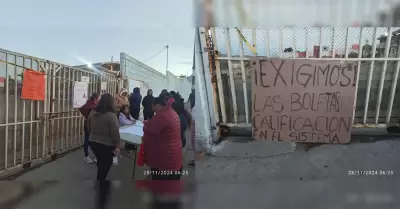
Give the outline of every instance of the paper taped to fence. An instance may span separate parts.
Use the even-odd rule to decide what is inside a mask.
[[[32,100],[43,101],[45,100],[45,74],[44,72],[40,72],[29,69],[25,69],[23,73],[22,89],[21,96],[22,99]]]
[[[81,82],[85,82],[88,83],[90,82],[90,78],[87,76],[81,76]]]
[[[73,108],[79,108],[85,104],[88,99],[88,83],[86,82],[74,82],[73,97]]]
[[[101,82],[101,86],[100,90],[107,90],[107,83],[105,82]]]
[[[326,143],[346,143],[350,142],[355,92],[356,92],[357,70],[356,62],[347,62],[343,64],[338,61],[294,59],[264,59],[256,58],[250,61],[252,69],[252,115],[253,137],[259,140],[290,141],[295,142]]]

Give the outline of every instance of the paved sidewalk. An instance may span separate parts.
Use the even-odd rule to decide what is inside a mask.
[[[21,202],[21,198],[26,198],[15,208],[20,209],[35,209],[39,208],[44,209],[50,208],[65,209],[75,208],[73,209],[81,209],[93,208],[95,197],[94,182],[97,170],[95,164],[86,164],[83,160],[83,149],[79,149],[70,153],[52,162],[45,164],[40,167],[23,174],[13,181],[3,182],[0,186],[0,207],[2,202]],[[135,189],[135,181],[132,181],[133,160],[122,155],[118,165],[111,168],[108,178],[114,181],[114,189],[112,193],[111,204],[120,208],[142,207],[143,202],[142,193]],[[194,181],[194,176],[195,172],[193,168],[188,168],[187,165],[193,158],[193,151],[189,149],[183,149],[184,155],[184,169],[188,171],[189,175],[183,176],[181,180],[190,181]],[[42,185],[50,181],[56,183],[41,191],[34,195],[30,193],[30,196],[26,195],[26,185],[34,185],[30,182],[37,182],[36,185]],[[142,167],[136,167],[135,176],[135,180],[144,180],[146,176],[144,171],[148,168]],[[190,148],[190,139],[188,145]]]
[[[221,143],[215,156],[205,156],[202,160],[198,160],[196,166],[197,199],[195,208],[228,208],[232,209],[255,208],[304,208],[313,209],[324,208],[328,209],[341,208],[345,209],[356,208],[397,208],[400,203],[400,190],[398,186],[400,182],[400,140],[377,141],[370,143],[353,143],[346,145],[324,145],[315,147],[306,152],[300,146],[294,147],[291,143],[266,141],[252,141],[247,137],[230,137]],[[386,172],[377,174],[365,173],[370,171]],[[352,171],[359,171],[358,175],[350,175]]]

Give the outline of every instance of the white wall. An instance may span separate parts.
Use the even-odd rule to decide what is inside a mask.
[[[133,83],[143,83],[153,90],[153,93],[155,96],[160,94],[162,89],[167,88],[167,79],[166,75],[147,65],[139,61],[125,53],[120,53],[120,68],[122,75],[127,77],[128,79],[133,81]],[[144,95],[147,93],[141,89],[141,94]],[[133,89],[128,89],[129,93],[133,91]],[[140,87],[139,85],[136,87]]]
[[[131,92],[133,91],[133,87],[141,87],[141,93],[143,96],[147,94],[147,89],[153,89],[153,95],[157,96],[161,93],[162,89],[166,89],[169,91],[175,91],[180,93],[186,101],[188,98],[191,91],[192,85],[190,81],[180,79],[171,72],[167,71],[166,75],[132,57],[125,53],[120,53],[120,70],[123,76],[126,76],[128,79],[128,91]]]
[[[187,101],[188,98],[190,93],[191,93],[192,86],[191,82],[186,79],[181,79],[176,76],[170,72],[168,70],[167,73],[167,78],[168,88],[166,88],[170,91],[174,91],[179,92],[185,101]]]

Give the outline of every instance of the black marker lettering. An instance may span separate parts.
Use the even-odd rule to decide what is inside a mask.
[[[337,66],[333,66],[331,69],[331,71],[329,77],[329,82],[330,86],[335,86],[339,80],[340,74],[340,68]],[[336,78],[337,79],[333,79],[334,75],[335,72]]]
[[[343,78],[344,76],[345,81],[340,81],[340,86],[342,87],[346,87],[350,85],[351,81],[350,77],[347,75],[346,71],[350,71],[353,69],[350,67],[351,68],[347,67],[343,67],[342,69],[341,67],[341,71]]]
[[[274,82],[273,86],[276,86],[277,80],[279,76],[282,82],[283,82],[285,86],[287,86],[286,82],[282,75],[281,74],[280,70],[281,70],[282,67],[285,62],[286,61],[282,60],[278,68],[275,65],[271,60],[271,65],[273,66],[276,71],[275,78],[274,77]]]
[[[301,69],[304,67],[311,67],[311,65],[309,64],[304,64],[302,65],[297,69],[296,78],[297,83],[301,85],[305,88],[306,88],[312,76],[311,74],[307,73],[301,73]],[[305,76],[307,77],[305,83],[301,83],[299,79],[300,77],[300,75]]]

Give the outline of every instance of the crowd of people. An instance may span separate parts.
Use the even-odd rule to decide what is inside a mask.
[[[179,93],[174,91],[168,92],[165,88],[158,97],[153,97],[153,91],[149,89],[146,96],[142,99],[140,88],[134,88],[132,94],[128,95],[128,91],[122,88],[114,98],[111,94],[103,94],[93,93],[89,100],[79,110],[85,119],[84,126],[84,161],[87,163],[97,163],[97,180],[106,180],[108,172],[113,164],[117,165],[121,146],[119,128],[122,126],[135,124],[139,120],[142,108],[143,120],[143,135],[142,139],[143,143],[141,147],[144,154],[145,163],[151,170],[150,174],[153,180],[180,180],[183,167],[183,155],[182,148],[186,146],[187,142],[185,135],[185,131],[193,126],[194,122],[190,111],[185,108],[185,101]],[[194,91],[193,89],[188,99],[191,108],[195,106]],[[135,148],[134,145],[126,144],[124,148],[129,151]],[[95,156],[94,158],[89,156],[89,146]],[[195,165],[194,160],[188,165],[194,167]]]

